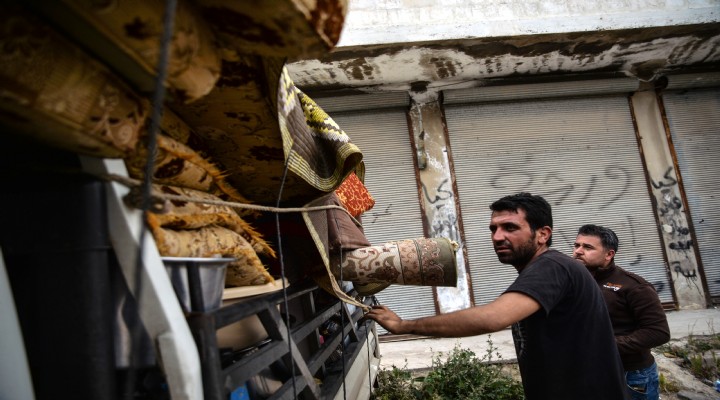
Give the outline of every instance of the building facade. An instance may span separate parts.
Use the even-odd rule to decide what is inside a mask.
[[[516,277],[514,268],[498,263],[489,238],[489,203],[504,195],[522,191],[543,195],[552,204],[555,218],[553,247],[570,255],[578,226],[589,222],[614,228],[621,240],[617,263],[653,282],[663,303],[669,308],[702,308],[720,301],[720,203],[717,179],[720,143],[720,1],[649,2],[447,1],[352,1],[338,49],[323,59],[299,60],[288,65],[293,79],[331,115],[365,153],[366,184],[376,199],[376,207],[362,217],[371,244],[407,237],[448,237],[461,243],[457,288],[391,286],[378,294],[378,299],[409,319],[492,302]]]

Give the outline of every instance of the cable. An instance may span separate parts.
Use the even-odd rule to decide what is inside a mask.
[[[147,140],[147,156],[142,186],[141,226],[135,264],[135,287],[136,303],[139,314],[141,306],[143,256],[144,250],[144,240],[147,233],[147,228],[144,220],[146,211],[150,208],[151,202],[150,197],[152,185],[151,181],[154,169],[154,155],[157,150],[157,133],[162,115],[162,110],[165,94],[165,88],[164,84],[167,77],[167,69],[169,62],[169,49],[174,29],[175,12],[177,4],[176,0],[166,0],[163,18],[163,30],[160,42],[159,56],[152,103],[152,110]],[[125,385],[124,397],[128,399],[133,398],[135,382],[135,354],[138,350],[142,332],[140,322],[136,321],[132,328],[127,381]]]
[[[291,367],[291,373],[293,388],[293,394],[295,399],[297,399],[297,392],[295,366],[295,361],[292,352],[292,336],[291,336],[289,307],[285,275],[284,257],[282,245],[282,238],[280,226],[280,213],[275,213],[279,263],[280,264],[283,296],[285,311],[285,322],[287,331],[288,351]],[[282,194],[286,180],[289,167],[289,162],[286,160],[276,203],[276,207],[280,208]]]
[[[346,371],[346,363],[345,334],[344,330],[345,324],[345,319],[346,315],[344,305],[342,304],[342,300],[339,300],[341,304],[340,310],[341,318],[341,332],[340,330],[341,342],[340,346],[341,348],[342,364],[343,386],[343,396],[344,400],[347,400]],[[342,267],[343,251],[342,236],[340,233],[340,227],[337,218],[333,212],[333,219],[335,223],[338,234],[338,239],[340,243],[340,247],[339,251],[340,253],[339,263],[340,275],[339,279],[342,284],[343,280],[343,271]]]

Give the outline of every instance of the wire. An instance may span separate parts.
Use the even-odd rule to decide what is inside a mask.
[[[341,307],[340,306],[341,321],[341,332],[340,330],[341,342],[340,346],[341,348],[342,364],[343,386],[343,398],[347,400],[346,370],[346,363],[345,334],[344,329],[345,327],[346,307],[340,299]],[[343,256],[343,252],[342,235],[339,233],[341,229],[336,215],[333,212],[333,217],[338,233],[338,239],[340,243],[340,248],[339,250],[340,254],[339,263],[340,275],[339,279],[342,285],[343,279],[343,270],[342,266]]]
[[[285,314],[285,323],[287,331],[288,351],[291,367],[291,373],[293,388],[293,394],[295,399],[297,399],[297,392],[295,366],[295,362],[292,351],[292,335],[291,337],[289,306],[287,293],[286,278],[284,260],[284,256],[282,244],[282,238],[280,226],[280,213],[275,213],[279,263],[280,264]],[[278,197],[276,203],[276,207],[280,209],[280,205],[289,167],[289,160],[286,160],[282,177],[278,193]]]

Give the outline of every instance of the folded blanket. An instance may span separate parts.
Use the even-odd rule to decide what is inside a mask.
[[[224,173],[200,153],[174,138],[159,134],[157,138],[157,153],[154,159],[154,173],[152,179],[154,183],[192,189],[213,194],[228,200],[243,203],[250,202],[226,182]],[[143,179],[147,153],[147,149],[143,146],[138,146],[137,152],[124,160],[130,176],[137,179]],[[238,210],[238,214],[244,216],[253,214],[253,211],[245,210]]]
[[[162,256],[179,257],[193,257],[200,258],[220,256],[234,257],[238,260],[227,265],[225,286],[235,286],[258,285],[273,282],[272,278],[262,265],[251,245],[240,235],[229,229],[213,225],[198,229],[190,230],[174,230],[162,228],[154,228],[152,231],[157,243],[159,252]]]
[[[169,201],[166,209],[162,214],[148,213],[146,218],[161,255],[177,257],[210,257],[219,255],[234,257],[238,260],[227,265],[226,286],[240,286],[262,284],[273,282],[273,278],[266,270],[258,256],[259,254],[274,258],[275,252],[256,230],[245,221],[230,207],[189,201]],[[216,196],[195,190],[164,185],[153,185],[153,194],[168,194],[186,197],[195,200],[219,200]]]
[[[4,33],[0,36],[0,46],[3,50],[0,63],[0,122],[12,129],[4,129],[3,133],[17,133],[29,135],[47,144],[82,154],[108,158],[120,158],[133,153],[140,136],[145,129],[149,111],[149,103],[138,95],[111,70],[85,53],[81,48],[60,35],[41,19],[32,15],[17,2],[1,2],[0,7],[0,24]]]

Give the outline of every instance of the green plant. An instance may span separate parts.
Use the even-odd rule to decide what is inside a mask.
[[[394,364],[390,370],[383,369],[378,372],[377,379],[377,387],[374,391],[373,398],[379,400],[415,400],[420,398],[420,393],[412,376],[411,372],[406,369],[406,366],[402,368],[397,368]]]
[[[491,345],[482,358],[478,358],[471,350],[460,348],[456,346],[450,353],[444,363],[438,355],[433,363],[433,369],[425,378],[423,382],[423,399],[461,399],[484,400],[511,400],[524,398],[523,390],[521,384],[502,372],[502,365],[492,363],[492,355],[493,349]]]
[[[720,348],[720,335],[713,331],[711,335],[702,336],[690,335],[687,339],[685,344],[679,343],[667,344],[659,348],[666,354],[682,359],[682,365],[697,378],[705,381],[712,382],[720,376],[720,359],[717,355]]]
[[[678,385],[675,381],[668,379],[662,372],[659,376],[659,384],[661,392],[666,393],[677,393],[680,389]]]
[[[463,349],[457,346],[448,354],[447,358],[443,362],[441,353],[434,358],[431,370],[423,377],[414,379],[411,373],[404,368],[400,369],[394,366],[389,370],[382,369],[378,375],[377,387],[372,398],[380,400],[453,400],[457,399],[480,400],[509,400],[524,399],[523,389],[521,384],[503,371],[502,365],[493,360],[494,351],[498,361],[502,358],[492,345],[492,340],[488,339],[488,349],[483,357],[478,358],[475,353],[468,349]]]

